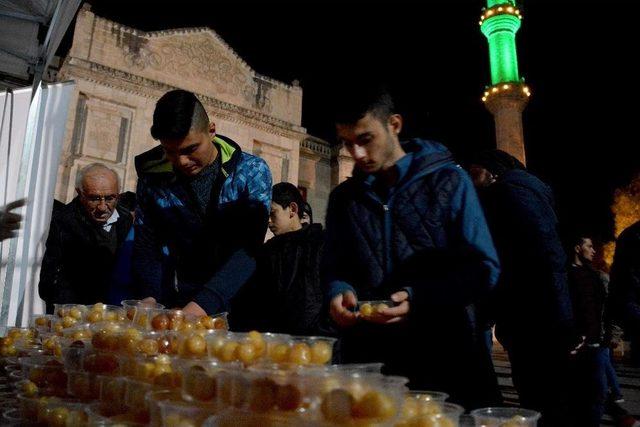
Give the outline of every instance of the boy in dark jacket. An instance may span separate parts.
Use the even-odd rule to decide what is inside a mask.
[[[323,295],[320,280],[320,263],[324,242],[324,233],[321,224],[301,224],[303,200],[299,190],[291,183],[283,182],[273,186],[271,207],[269,221],[269,227],[275,236],[265,244],[259,258],[258,269],[259,279],[257,283],[260,305],[266,309],[258,320],[257,329],[297,335],[316,335],[328,332],[322,318]]]
[[[181,306],[186,313],[198,315],[213,314],[227,310],[231,299],[252,275],[256,267],[255,255],[264,240],[270,203],[271,175],[268,167],[262,159],[243,152],[235,142],[215,132],[215,126],[194,94],[183,90],[175,90],[165,94],[156,104],[151,132],[161,145],[136,157],[136,167],[138,174],[138,208],[136,212],[133,259],[134,275],[140,287],[140,296],[151,301],[156,300],[169,307]]]
[[[327,214],[327,242],[323,275],[331,316],[340,331],[343,362],[384,362],[386,373],[409,377],[411,388],[440,390],[450,394],[452,400],[469,409],[501,403],[492,363],[482,332],[477,324],[474,303],[487,295],[497,281],[500,265],[470,178],[453,160],[448,150],[439,143],[416,139],[401,144],[398,135],[402,128],[402,117],[394,112],[393,102],[386,90],[373,86],[364,88],[354,85],[339,94],[336,119],[337,136],[355,160],[354,175],[331,192]],[[357,314],[358,300],[386,300],[392,299],[394,306],[384,309],[367,321]]]

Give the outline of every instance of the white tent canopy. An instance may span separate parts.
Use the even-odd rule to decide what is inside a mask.
[[[73,84],[63,83],[41,87],[41,81],[82,0],[0,0],[0,76],[4,76],[9,88],[15,87],[17,82],[33,82],[32,88],[0,90],[0,204],[26,197],[29,202],[23,210],[23,229],[20,237],[0,243],[0,331],[8,325],[25,324],[31,314],[43,311],[43,305],[37,294],[37,282],[39,266],[44,248],[66,120]]]
[[[8,108],[0,108],[0,128],[0,168],[3,172],[0,178],[0,204],[23,198],[28,200],[27,206],[18,211],[24,218],[19,237],[0,242],[0,334],[7,325],[26,325],[31,314],[43,312],[44,306],[37,292],[40,264],[43,256],[49,223],[58,168],[70,102],[75,86],[73,82],[40,85],[34,97],[30,87],[15,90],[10,93],[0,93],[0,105]]]
[[[24,80],[28,80],[32,74],[34,78],[34,88],[38,86],[44,73],[49,65],[82,0],[0,0],[0,72]],[[48,27],[46,36],[42,42],[37,39],[41,27]]]

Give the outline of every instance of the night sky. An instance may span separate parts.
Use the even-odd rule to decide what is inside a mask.
[[[406,124],[403,137],[419,136],[444,142],[459,158],[494,144],[494,123],[480,100],[485,85],[490,84],[487,43],[478,26],[482,0],[402,1],[295,1],[194,1],[92,0],[95,14],[147,31],[178,27],[211,26],[256,72],[289,83],[298,79],[304,91],[303,124],[310,134],[335,142],[329,116],[334,99],[328,96],[333,82],[345,75],[375,76],[385,81],[393,91]],[[632,1],[527,0],[519,3],[525,19],[517,37],[520,69],[532,91],[531,101],[524,113],[524,127],[529,169],[552,186],[556,194],[561,221],[565,229],[582,229],[602,239],[610,239],[613,233],[610,206],[614,189],[627,183],[640,168],[637,155],[639,85],[638,6]]]

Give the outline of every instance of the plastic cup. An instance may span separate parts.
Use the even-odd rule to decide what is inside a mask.
[[[473,410],[469,413],[474,417],[477,426],[490,427],[536,427],[541,414],[535,411],[521,408],[490,407]]]
[[[192,423],[189,425],[202,426],[206,419],[215,414],[216,410],[214,405],[195,404],[183,401],[165,400],[158,402],[163,423],[162,426],[165,427],[180,425],[187,422]]]
[[[361,318],[368,321],[375,319],[381,309],[393,307],[396,304],[390,300],[365,300],[358,302],[358,313]]]
[[[464,408],[458,405],[451,403],[439,403],[431,401],[434,405],[426,408],[422,408],[422,412],[408,418],[405,413],[400,424],[401,426],[408,425],[428,425],[454,427],[459,427],[460,417],[464,412]]]
[[[155,427],[162,427],[162,416],[161,409],[158,402],[169,400],[176,401],[182,400],[179,392],[171,390],[161,390],[159,391],[154,391],[148,392],[145,398],[147,401],[149,409],[150,422],[150,426]]]

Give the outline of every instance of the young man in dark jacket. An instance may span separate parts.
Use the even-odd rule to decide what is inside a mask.
[[[571,425],[569,406],[570,394],[569,360],[570,352],[577,343],[573,322],[572,306],[567,283],[566,266],[566,255],[558,234],[558,225],[551,188],[528,172],[518,160],[501,150],[490,150],[480,154],[471,162],[470,171],[479,192],[486,216],[500,259],[502,273],[488,310],[496,325],[496,336],[507,351],[511,362],[513,382],[518,392],[521,405],[542,412],[544,426]]]
[[[169,307],[183,307],[184,312],[198,315],[213,314],[227,310],[231,299],[255,271],[255,252],[263,242],[266,231],[271,189],[271,175],[267,164],[260,158],[243,152],[235,142],[215,133],[215,126],[194,94],[183,90],[175,90],[165,94],[156,104],[151,132],[161,145],[136,157],[136,167],[138,174],[138,208],[136,212],[134,249],[134,276],[139,284],[141,297],[158,301]]]
[[[441,390],[451,395],[451,399],[469,409],[500,403],[500,398],[492,363],[483,335],[476,322],[474,303],[487,295],[497,281],[499,264],[474,188],[468,176],[453,160],[448,150],[439,143],[418,139],[400,143],[398,135],[402,128],[402,117],[396,113],[390,95],[380,87],[358,88],[353,86],[341,93],[336,103],[336,134],[355,160],[354,175],[331,192],[327,214],[327,239],[323,277],[330,306],[330,316],[339,328],[344,362],[385,362],[385,372],[408,377],[412,388]],[[358,300],[390,300],[394,303],[368,320],[357,314]]]
[[[577,426],[599,426],[604,410],[608,387],[606,370],[609,359],[611,331],[605,316],[605,309],[607,294],[606,287],[601,274],[592,267],[595,251],[591,237],[578,236],[572,243],[570,256],[572,261],[568,273],[568,280],[577,333],[584,338],[584,343],[576,353],[575,362],[575,392],[573,397],[576,406],[575,411],[578,418]]]
[[[117,262],[125,239],[130,230],[133,221],[131,213],[118,203],[119,184],[116,172],[98,163],[87,166],[78,173],[76,188],[78,195],[70,203],[57,210],[52,218],[40,275],[39,292],[40,296],[46,303],[48,312],[52,312],[54,303],[66,303],[93,304],[99,302],[107,302],[112,285]],[[130,259],[124,256],[121,261],[129,269]]]

